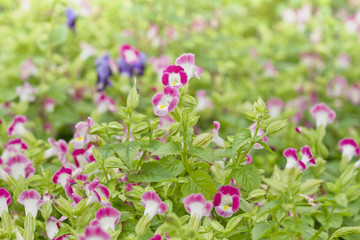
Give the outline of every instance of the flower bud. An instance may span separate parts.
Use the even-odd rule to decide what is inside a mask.
[[[211,133],[204,133],[195,137],[195,138],[192,143],[193,143],[193,146],[198,147],[205,148],[212,142],[213,136],[215,134]]]

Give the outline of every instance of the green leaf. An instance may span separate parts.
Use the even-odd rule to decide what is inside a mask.
[[[152,155],[166,156],[169,155],[178,155],[180,154],[182,150],[181,143],[175,142],[177,143],[173,142],[164,143],[158,140],[155,140],[151,141],[148,147],[144,148],[146,150],[152,153]]]
[[[198,193],[202,193],[205,198],[209,200],[216,194],[217,190],[217,189],[209,174],[204,171],[199,170],[195,171],[191,174],[191,181],[190,181],[186,183],[182,186],[181,190],[184,196],[187,196],[193,193],[197,194]]]
[[[333,239],[337,237],[340,237],[353,234],[360,234],[360,226],[356,226],[358,227],[343,227],[335,231],[329,239],[329,240]]]
[[[257,214],[257,216],[258,218],[262,216],[267,213],[271,212],[276,209],[280,207],[281,206],[279,201],[275,200],[273,201],[271,201],[265,204],[260,210]]]
[[[129,143],[116,144],[114,147],[114,148],[117,154],[118,153],[121,158],[121,159],[129,169],[132,169],[132,164],[140,149],[140,144],[137,142],[127,142]]]
[[[268,135],[276,133],[280,131],[287,126],[287,120],[277,120],[279,121],[275,121],[269,124],[266,129],[266,135]]]
[[[31,240],[35,239],[34,238],[35,226],[35,222],[34,218],[31,213],[29,214],[27,214],[25,218],[24,229],[24,239]]]
[[[252,238],[252,240],[257,240],[264,236],[270,229],[271,227],[271,225],[269,225],[265,222],[260,222],[260,223],[255,225],[252,230],[251,232]]]
[[[191,146],[190,147],[188,153],[201,159],[202,159],[207,162],[213,164],[214,161],[219,160],[220,162],[221,158],[215,155],[213,150],[211,149],[205,149],[197,147]]]
[[[343,217],[339,214],[336,213],[331,215],[329,219],[324,213],[321,212],[321,213],[315,215],[317,220],[327,229],[330,228],[338,228],[341,226],[343,219]]]
[[[264,147],[264,149],[265,149],[271,153],[273,153],[272,149],[264,142],[262,140],[258,142],[260,145]]]
[[[249,192],[260,187],[261,179],[258,169],[253,165],[252,164],[248,164],[246,165],[242,165],[234,169],[232,175],[233,173],[233,178],[235,179],[236,183],[241,185],[243,189],[244,189]]]
[[[130,175],[129,177],[130,181],[135,182],[158,182],[164,179],[168,179],[174,177],[175,177],[181,173],[184,169],[182,162],[171,156],[170,156],[162,158],[160,161],[147,162],[142,165],[139,175]]]
[[[104,160],[105,159],[106,159],[114,155],[115,153],[115,149],[110,145],[104,145],[99,148],[100,155],[101,154]]]
[[[59,45],[65,42],[68,38],[68,29],[66,25],[62,25],[55,27],[55,28],[53,32],[50,37],[51,44],[54,46]]]
[[[251,142],[251,132],[249,129],[245,128],[238,130],[235,135],[234,138],[232,146],[233,152],[235,152],[239,149],[243,147],[247,144]]]
[[[134,109],[138,106],[139,102],[139,94],[135,84],[134,85],[130,91],[127,97],[127,107],[131,107],[129,108]]]

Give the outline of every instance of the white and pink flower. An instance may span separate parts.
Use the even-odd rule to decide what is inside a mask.
[[[84,237],[82,236],[79,237],[79,240],[110,240],[112,239],[110,234],[103,230],[102,230],[100,226],[90,226],[92,225],[85,227],[85,235]]]
[[[248,128],[251,132],[252,137],[254,137],[256,129],[256,123],[254,123]],[[259,127],[257,134],[257,136],[262,136],[266,133],[261,129]],[[253,148],[256,149],[263,149],[263,145],[262,147],[259,143],[255,143]],[[268,141],[267,135],[266,137],[265,135],[262,139],[263,142],[267,143]]]
[[[263,66],[264,70],[264,76],[270,78],[272,78],[277,77],[278,73],[276,68],[274,64],[270,61],[265,61]]]
[[[310,112],[313,118],[315,119],[317,128],[318,127],[321,126],[326,127],[326,126],[334,121],[336,117],[336,112],[331,109],[324,103],[320,103],[315,105],[311,108]]]
[[[102,230],[106,231],[110,228],[113,232],[115,229],[115,228],[119,222],[121,215],[121,214],[119,211],[112,207],[103,207],[105,208],[100,208],[96,213],[96,219],[90,223],[92,224],[90,225],[96,225],[100,226]]]
[[[360,103],[360,84],[356,83],[354,84],[348,88],[346,93],[346,97],[351,103],[355,105],[359,105]]]
[[[157,58],[155,57],[151,57],[149,60],[149,63],[153,65],[155,72],[159,75],[159,79],[161,80],[163,71],[165,70],[168,65],[170,65],[170,58],[167,56],[163,55]]]
[[[4,162],[8,162],[7,161],[9,158],[18,154],[23,154],[26,149],[28,149],[28,146],[19,138],[15,139],[12,139],[7,142],[4,146],[4,149],[2,154],[1,157]]]
[[[303,171],[309,167],[317,165],[316,164],[315,160],[313,157],[309,146],[305,146],[301,148],[302,158],[303,159],[299,160],[297,154],[297,150],[294,148],[288,148],[284,150],[283,155],[287,160],[287,164],[286,164],[285,168],[289,169],[291,168],[300,169]]]
[[[252,158],[250,154],[248,154],[245,156],[245,160],[242,164],[241,162],[241,165],[253,164]]]
[[[25,211],[26,215],[30,213],[31,213],[34,218],[36,218],[38,210],[39,210],[41,206],[45,203],[41,198],[41,197],[40,193],[35,190],[24,190],[19,196],[17,200],[19,203],[25,207]]]
[[[237,212],[240,206],[240,200],[241,194],[239,190],[237,188],[230,185],[224,185],[218,189],[218,191],[214,196],[214,207],[217,214],[225,218],[231,217],[233,214]]]
[[[328,97],[339,97],[343,95],[347,84],[347,80],[343,77],[339,76],[336,76],[333,80],[328,83],[327,88],[327,93]]]
[[[212,142],[216,144],[218,146],[222,148],[226,147],[225,146],[225,143],[223,139],[219,136],[220,124],[220,122],[216,121],[213,122],[214,125],[214,129],[210,132],[213,133],[213,137]]]
[[[61,185],[65,190],[65,187],[69,178],[71,178],[72,174],[72,169],[68,168],[67,168],[64,166],[60,168],[60,170],[55,173],[53,177],[53,183]]]
[[[59,160],[62,164],[64,164],[68,162],[68,160],[66,156],[68,152],[68,148],[67,143],[66,141],[61,139],[57,141],[53,138],[52,137],[48,138],[48,141],[51,145],[51,147],[45,151],[44,156],[44,158],[49,158],[56,155],[58,156]]]
[[[45,227],[47,237],[50,239],[54,239],[59,231],[60,226],[59,224],[59,220],[52,216],[50,216],[49,219],[47,219]]]
[[[132,47],[132,46],[128,44],[125,44],[120,47],[119,51],[121,55],[122,59],[126,60],[124,61],[131,65],[132,64],[138,63],[140,60],[140,52],[136,49],[138,48]]]
[[[174,65],[170,65],[166,67],[166,68],[163,72],[162,78],[162,82],[164,86],[170,86],[176,88],[180,88],[185,85],[188,81],[188,79],[187,74],[186,74],[184,69],[180,66]]]
[[[73,148],[78,149],[82,148],[90,142],[96,142],[97,140],[97,136],[95,135],[89,134],[89,131],[90,129],[95,123],[89,116],[87,122],[80,122],[75,125],[76,130],[74,135],[75,139],[71,141],[71,144],[75,147]]]
[[[110,193],[106,186],[99,184],[99,178],[94,178],[93,181],[88,183],[83,186],[83,190],[84,189],[86,194],[88,197],[87,205],[88,205],[94,202],[98,201],[104,206],[111,206],[109,199],[110,199]]]
[[[203,73],[203,69],[195,64],[195,55],[191,53],[184,53],[176,59],[175,64],[182,67],[183,68],[185,72],[187,77],[187,81],[188,81],[193,77],[195,76],[196,78],[200,79],[200,77]],[[183,86],[185,84],[184,82]]]
[[[7,162],[6,162],[4,167],[4,171],[11,176],[16,180],[21,176],[26,179],[34,174],[36,170],[33,166],[33,162],[29,160],[26,156],[22,154],[18,154],[18,155],[10,157]]]
[[[88,164],[92,162],[96,161],[92,153],[93,145],[90,145],[89,143],[86,150],[82,148],[80,149],[75,149],[72,153],[76,167],[81,168],[83,168]]]
[[[205,216],[209,216],[211,211],[213,207],[213,204],[209,201],[207,201],[201,193],[197,193],[199,194],[192,194],[184,198],[183,202],[185,206],[186,211],[192,216],[194,216],[196,215],[200,217]]]
[[[8,206],[10,205],[12,198],[8,191],[4,188],[0,188],[0,219],[4,210],[5,211],[8,212]]]
[[[20,136],[20,137],[24,135],[26,131],[25,126],[24,126],[27,121],[27,119],[26,117],[21,115],[16,115],[18,116],[15,116],[11,124],[7,130],[7,132],[10,137],[15,136]]]
[[[311,68],[322,69],[324,66],[324,64],[320,57],[320,55],[316,53],[307,52],[300,54],[300,62],[305,66]]]
[[[97,108],[98,113],[102,114],[103,113],[107,111],[113,112],[117,112],[117,107],[116,109],[115,101],[110,97],[106,96],[104,92],[100,92],[100,93],[96,95],[94,100]]]
[[[351,59],[349,55],[345,53],[343,53],[339,55],[336,60],[336,65],[341,69],[346,69],[350,66],[351,60]]]
[[[28,59],[22,62],[20,66],[20,76],[22,80],[26,80],[31,76],[36,76],[38,73],[39,72],[38,69],[32,60],[33,59],[28,58]]]
[[[349,162],[354,158],[352,157],[357,156],[360,154],[360,150],[359,146],[354,139],[348,138],[343,138],[345,139],[341,139],[338,144],[339,148],[342,153],[342,158],[346,157],[346,158]]]
[[[35,95],[37,91],[30,83],[26,82],[25,82],[23,86],[20,86],[16,88],[16,92],[19,97],[21,102],[34,102],[35,100]]]
[[[156,193],[157,192],[152,191],[148,191],[144,193],[143,193],[141,197],[143,206],[145,207],[144,215],[148,214],[150,220],[157,214],[162,215],[166,212],[167,208],[166,204],[162,201]]]
[[[154,95],[152,99],[152,102],[154,106],[154,113],[159,116],[165,116],[169,114],[170,112],[174,110],[177,105],[179,101],[180,95],[180,93],[178,89],[170,86],[166,86],[164,89],[164,92],[159,92]]]
[[[45,111],[49,113],[53,112],[55,107],[55,101],[53,99],[49,98],[48,97],[45,101],[44,106]]]
[[[81,59],[85,61],[86,60],[91,57],[96,55],[96,49],[91,45],[83,41],[80,44],[81,51],[80,56]]]
[[[197,104],[196,109],[200,112],[208,108],[208,109],[212,109],[214,107],[213,103],[209,97],[207,97],[206,90],[200,90],[196,92]]]
[[[279,117],[284,107],[284,102],[279,98],[271,98],[266,102],[267,110],[268,110],[270,115],[275,118]]]

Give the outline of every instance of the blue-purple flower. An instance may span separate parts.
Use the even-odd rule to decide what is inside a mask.
[[[144,53],[140,52],[134,47],[128,44],[125,44],[121,46],[119,50],[120,56],[117,60],[117,64],[119,69],[120,74],[124,74],[129,76],[130,78],[134,74],[138,76],[142,76],[144,72],[146,59],[146,55]]]
[[[110,60],[109,54],[105,54],[102,56],[97,58],[96,62],[95,62],[97,74],[97,90],[102,92],[107,85],[111,85],[110,78],[112,75],[111,69],[109,64],[109,60]]]
[[[68,6],[65,10],[65,14],[67,19],[67,26],[74,31],[75,30],[75,26],[77,15],[76,11],[69,7]]]

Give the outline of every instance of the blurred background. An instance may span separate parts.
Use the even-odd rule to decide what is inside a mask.
[[[137,110],[154,118],[151,97],[162,88],[160,77],[163,69],[183,53],[195,53],[196,64],[205,70],[200,79],[192,79],[188,87],[190,94],[197,99],[196,110],[201,117],[196,127],[197,133],[213,129],[212,121],[221,122],[220,136],[232,135],[240,128],[246,128],[251,124],[244,115],[259,96],[264,99],[273,118],[290,119],[288,129],[269,139],[269,144],[279,154],[266,154],[263,150],[253,156],[255,164],[271,170],[274,164],[278,162],[283,148],[304,146],[303,140],[294,129],[298,126],[315,126],[308,110],[316,103],[325,102],[338,113],[335,123],[329,126],[325,142],[327,146],[336,146],[339,139],[350,136],[359,142],[360,64],[360,1],[354,0],[282,1],[278,0],[155,0],[76,0],[72,1],[56,0],[39,1],[31,0],[0,0],[0,115],[3,125],[10,122],[15,115],[25,115],[29,119],[28,126],[37,137],[45,139],[51,136],[68,140],[73,136],[73,128],[76,123],[90,116],[97,122],[117,121],[116,109],[126,104],[126,97],[136,78],[141,100]],[[122,74],[123,69],[119,65],[119,48],[124,44],[129,44],[145,55],[144,71],[127,74]],[[106,61],[111,71],[110,84],[100,91],[97,84],[99,71],[95,61],[107,55]],[[330,148],[329,160],[339,158],[340,151]],[[110,105],[100,105],[103,99],[108,99]]]

